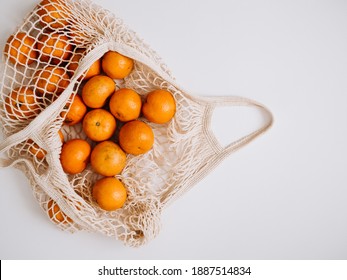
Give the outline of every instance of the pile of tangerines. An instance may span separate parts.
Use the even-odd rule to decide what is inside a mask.
[[[127,88],[117,88],[116,81],[127,77],[133,70],[135,63],[132,59],[114,51],[109,51],[104,56],[93,63],[83,76],[83,80],[77,92],[72,95],[65,110],[61,115],[66,126],[82,125],[83,130],[88,139],[71,139],[65,142],[63,133],[59,132],[62,142],[62,147],[60,157],[61,164],[65,173],[73,175],[83,172],[89,163],[93,171],[103,176],[93,186],[91,192],[94,199],[101,209],[108,211],[113,211],[123,206],[127,198],[126,188],[122,182],[115,177],[126,167],[127,154],[136,155],[144,154],[153,148],[154,140],[154,134],[152,129],[147,123],[163,124],[169,122],[174,116],[176,109],[175,100],[171,93],[163,89],[158,89],[141,96],[133,89]],[[24,120],[31,119],[38,115],[42,109],[38,104],[38,100],[50,98],[52,102],[60,95],[69,84],[69,80],[79,66],[85,50],[76,48],[73,44],[73,40],[59,32],[60,29],[73,29],[66,19],[66,10],[61,10],[64,0],[42,0],[37,11],[42,28],[51,32],[36,38],[23,32],[13,35],[8,39],[4,52],[13,65],[29,65],[35,61],[44,62],[45,66],[34,74],[34,83],[30,85],[22,85],[11,92],[5,102],[5,110],[11,119]],[[57,204],[51,200],[48,204],[49,216],[58,222],[62,222],[69,218],[61,212]],[[30,152],[39,159],[46,157],[46,152],[29,138]]]

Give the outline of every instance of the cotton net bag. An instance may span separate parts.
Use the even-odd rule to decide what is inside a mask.
[[[141,246],[154,238],[160,230],[160,219],[162,211],[172,202],[191,188],[226,157],[264,132],[270,127],[272,120],[271,114],[263,105],[248,99],[232,96],[213,98],[192,96],[176,83],[167,67],[153,50],[120,20],[108,11],[88,1],[80,0],[61,0],[49,1],[45,0],[38,4],[8,41],[6,47],[17,38],[23,39],[17,45],[24,52],[15,52],[10,55],[3,54],[0,91],[1,121],[4,138],[0,145],[2,157],[0,163],[2,167],[12,166],[21,170],[28,178],[34,195],[45,214],[61,229],[72,232],[82,230],[101,233],[118,239],[130,246]],[[80,93],[84,78],[91,65],[109,51],[115,51],[134,59],[134,69],[125,79],[115,81],[117,88],[131,88],[145,98],[148,92],[157,89],[165,89],[173,95],[176,102],[176,114],[170,122],[158,125],[140,118],[153,129],[155,137],[154,147],[148,152],[138,156],[127,155],[127,163],[121,174],[115,176],[126,186],[128,197],[123,207],[115,211],[103,211],[93,199],[91,193],[92,186],[100,177],[89,165],[81,174],[69,175],[63,171],[60,161],[62,143],[58,131],[62,132],[65,141],[76,138],[88,140],[80,124],[73,126],[64,125],[64,113],[68,112],[73,96]],[[253,106],[267,114],[267,120],[261,128],[224,147],[218,141],[211,130],[210,123],[214,109],[219,106]],[[47,55],[37,52],[37,43],[45,36],[45,42],[63,35],[72,47],[55,46],[67,55],[59,57]],[[80,55],[77,69],[69,71],[70,60],[78,51]],[[64,214],[62,219],[51,215],[57,205]],[[47,83],[41,84],[38,80],[38,74],[47,79]]]

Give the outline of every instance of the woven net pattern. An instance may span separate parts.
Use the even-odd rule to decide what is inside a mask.
[[[0,93],[1,123],[5,137],[2,146],[7,153],[8,163],[23,171],[28,178],[34,195],[43,210],[49,218],[56,204],[66,214],[62,220],[54,216],[49,219],[62,229],[72,232],[83,230],[102,233],[116,238],[131,246],[139,246],[154,238],[160,230],[160,218],[162,210],[171,202],[195,183],[208,168],[208,163],[216,162],[221,150],[207,131],[206,111],[212,109],[210,105],[201,99],[191,97],[176,85],[169,70],[157,54],[118,18],[109,12],[89,1],[42,1],[35,7],[7,43],[3,57]],[[160,88],[170,91],[174,96],[177,106],[177,112],[173,120],[163,125],[148,123],[153,129],[155,136],[155,143],[153,149],[144,155],[136,156],[127,155],[127,166],[118,177],[127,187],[128,198],[123,208],[116,211],[109,212],[101,210],[93,200],[91,194],[92,185],[100,177],[89,167],[78,175],[67,175],[63,170],[60,163],[60,155],[62,144],[58,132],[62,132],[66,141],[75,138],[87,139],[81,125],[71,126],[63,126],[64,115],[68,110],[73,96],[80,93],[86,71],[95,60],[101,58],[107,50],[117,51],[135,59],[134,71],[122,81],[116,81],[117,88],[126,87],[133,89],[144,97],[149,91]],[[56,12],[51,10],[51,5],[57,5],[64,18],[51,21],[47,19],[46,14]],[[29,51],[24,54],[11,49],[13,44]],[[78,56],[78,63],[74,68],[71,58]],[[49,49],[53,44],[55,51]],[[26,37],[21,41],[15,39]]]

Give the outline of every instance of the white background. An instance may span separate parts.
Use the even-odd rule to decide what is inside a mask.
[[[57,229],[40,209],[32,195],[27,179],[19,171],[12,169],[0,169],[1,194],[0,199],[0,259],[347,259],[347,202],[347,81],[347,0],[294,0],[290,1],[262,0],[167,1],[153,0],[142,1],[94,0],[120,17],[162,56],[179,83],[195,95],[238,95],[254,99],[266,105],[275,116],[275,123],[270,131],[228,158],[202,181],[165,211],[162,217],[162,230],[155,240],[141,248],[127,248],[120,242],[98,234],[85,233],[69,234]],[[37,2],[32,0],[10,1],[1,0],[0,21],[0,43],[2,48],[7,38]],[[224,143],[230,137],[234,127],[243,128],[250,124],[244,119],[230,119],[229,111],[224,110],[214,118],[213,127]]]

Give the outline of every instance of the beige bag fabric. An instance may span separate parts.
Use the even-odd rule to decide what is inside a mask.
[[[58,66],[52,64],[52,60],[39,58],[29,65],[15,64],[4,54],[1,70],[0,100],[2,129],[5,137],[0,144],[0,149],[2,153],[1,166],[12,166],[23,171],[29,180],[35,197],[45,213],[56,203],[69,218],[57,224],[61,229],[73,232],[80,230],[102,233],[116,238],[131,246],[139,246],[153,239],[160,231],[160,217],[163,210],[172,202],[191,188],[226,157],[264,132],[272,125],[272,115],[263,105],[248,99],[237,97],[204,98],[190,95],[175,81],[167,67],[153,50],[147,45],[119,19],[109,12],[89,1],[64,1],[57,1],[68,18],[68,25],[56,21],[51,33],[41,27],[42,17],[36,12],[46,6],[38,6],[29,14],[15,34],[23,32],[36,41],[41,35],[46,35],[50,38],[58,33],[62,36],[67,36],[75,48],[67,51],[74,52],[76,48],[86,50],[77,70],[68,77],[59,74],[60,83],[67,80],[62,92],[57,92],[52,96],[37,94],[41,86],[37,81],[38,70],[61,68],[67,70],[68,61],[62,58]],[[62,130],[66,140],[77,138],[87,139],[80,125],[74,126],[64,126],[61,113],[69,111],[70,97],[78,93],[78,89],[81,84],[81,77],[95,60],[100,58],[110,49],[135,59],[134,71],[122,81],[116,81],[117,88],[126,87],[133,89],[143,96],[152,90],[160,88],[170,91],[174,96],[177,106],[176,116],[169,123],[162,125],[147,123],[152,127],[155,134],[155,143],[151,152],[138,156],[127,155],[127,165],[121,174],[117,176],[127,187],[128,198],[123,208],[109,212],[101,210],[91,197],[91,187],[100,176],[94,173],[90,167],[80,174],[74,175],[65,174],[60,163],[61,142],[57,131]],[[219,106],[254,106],[265,112],[269,118],[260,129],[225,147],[218,142],[211,129],[211,119],[214,109]],[[16,111],[14,97],[10,95],[14,90],[25,86],[33,90],[35,98],[35,115]],[[36,156],[40,149],[45,151],[46,155],[41,159]],[[54,203],[48,203],[53,199]]]

